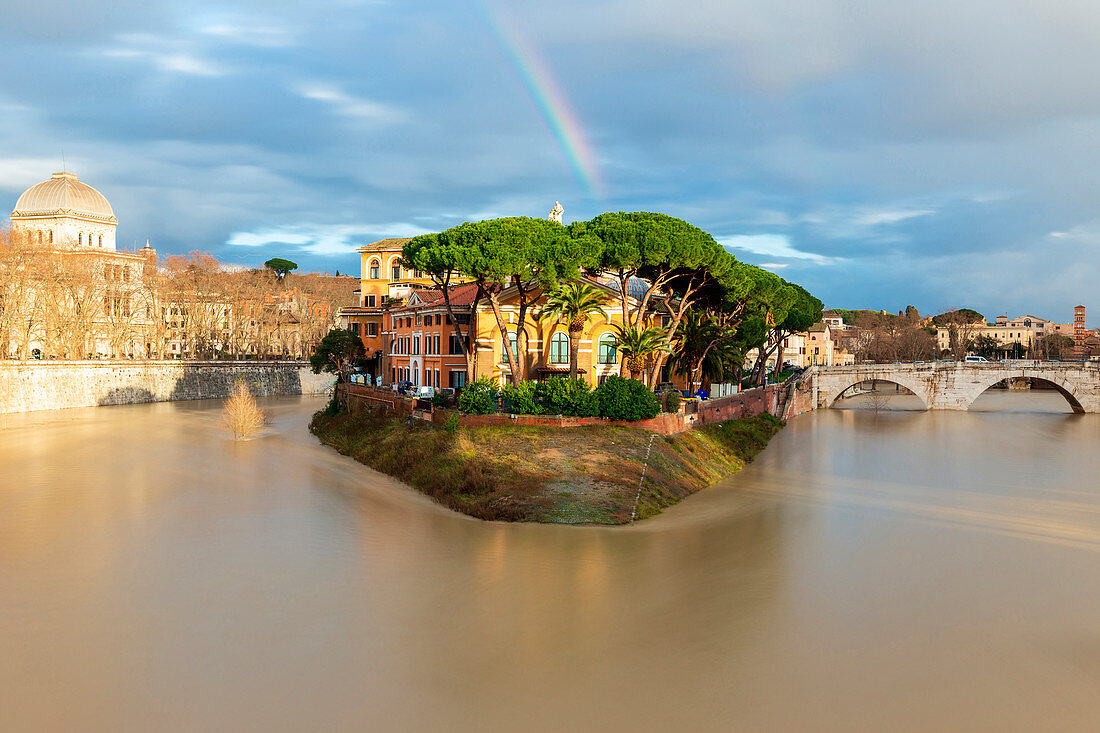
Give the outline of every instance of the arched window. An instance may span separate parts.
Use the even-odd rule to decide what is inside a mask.
[[[617,350],[617,340],[613,333],[605,333],[600,338],[598,344],[598,364],[614,364],[618,363]]]
[[[101,247],[103,246],[103,237],[102,235],[98,235],[98,246]]]
[[[83,233],[81,232],[79,233],[78,234],[78,245],[82,245],[83,243]]]
[[[507,332],[507,333],[508,342],[514,352],[518,354],[517,334],[513,331]],[[509,363],[508,350],[504,343],[502,338],[502,348],[501,363]]]
[[[54,238],[53,232],[52,230],[48,230],[48,239],[49,243],[53,244]]]
[[[399,264],[395,263],[391,265],[391,280],[396,281],[401,280],[401,268]]]
[[[371,260],[369,266],[369,279],[380,279],[380,266],[378,260]]]
[[[566,333],[557,330],[552,337],[550,347],[550,364],[569,364],[569,339]]]

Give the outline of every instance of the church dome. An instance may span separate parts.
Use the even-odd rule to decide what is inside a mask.
[[[66,172],[53,173],[51,178],[29,188],[18,198],[12,217],[68,215],[84,217],[112,223],[116,223],[112,208],[107,199],[96,189],[78,180],[77,175]]]

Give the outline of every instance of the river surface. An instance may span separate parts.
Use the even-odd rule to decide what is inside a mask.
[[[1100,415],[1071,415],[1057,393],[986,393],[969,413],[839,409],[797,417],[744,472],[631,529],[488,524],[451,513],[394,481],[318,445],[305,429],[316,398],[270,400],[270,434],[239,444],[225,438],[216,402],[139,405],[0,417],[0,731],[1083,731],[1100,729]]]

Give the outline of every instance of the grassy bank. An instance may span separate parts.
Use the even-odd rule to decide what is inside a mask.
[[[483,519],[564,523],[622,524],[629,520],[652,433],[622,427],[602,426],[563,428],[513,426],[447,430],[425,423],[369,414],[316,414],[310,428],[324,443],[368,466],[402,480],[454,510]],[[696,429],[677,436],[655,436],[636,516],[645,518],[736,471],[766,446],[783,423],[768,414]]]

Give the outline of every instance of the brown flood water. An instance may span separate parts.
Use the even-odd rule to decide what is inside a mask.
[[[1057,393],[986,394],[970,413],[828,410],[795,419],[747,471],[632,529],[489,524],[454,515],[408,489],[316,444],[305,428],[318,400],[273,399],[270,435],[235,444],[220,430],[218,403],[184,403],[76,410],[0,418],[0,731],[688,731],[1081,731],[1100,728],[1100,415],[1072,416]]]

